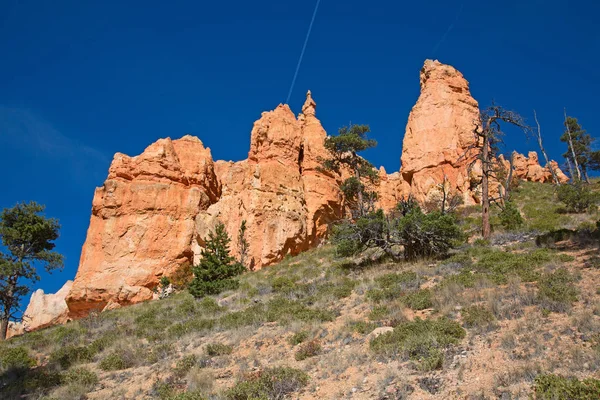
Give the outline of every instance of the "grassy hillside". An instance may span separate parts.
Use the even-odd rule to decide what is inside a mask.
[[[506,398],[525,398],[533,394],[542,399],[600,399],[600,340],[600,258],[595,223],[600,217],[597,210],[582,214],[565,214],[550,185],[523,183],[514,197],[526,220],[526,227],[517,232],[503,232],[497,225],[491,244],[473,239],[453,251],[449,258],[411,263],[385,261],[372,252],[357,259],[339,259],[330,245],[287,259],[275,266],[242,276],[240,289],[197,301],[184,290],[166,299],[92,315],[82,320],[16,337],[0,345],[0,398],[64,399],[280,399],[288,397],[302,399]],[[462,210],[461,224],[465,230],[476,231],[477,208]],[[579,230],[567,233],[538,236],[563,228]]]

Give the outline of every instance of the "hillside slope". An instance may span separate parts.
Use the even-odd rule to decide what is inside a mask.
[[[526,219],[526,229],[518,232],[495,232],[492,242],[461,245],[447,259],[398,264],[378,258],[374,252],[359,259],[337,259],[333,247],[327,245],[283,260],[279,264],[242,276],[240,289],[197,301],[184,290],[165,299],[90,315],[77,321],[20,336],[0,344],[0,398],[91,399],[250,399],[261,398],[333,399],[526,398],[537,388],[537,397],[559,385],[572,391],[560,398],[596,398],[599,382],[582,380],[600,377],[600,261],[595,223],[599,218],[598,211],[585,214],[563,214],[550,185],[524,182],[514,196]],[[462,210],[463,229],[474,229],[479,214],[476,206]],[[577,234],[546,235],[542,247],[535,244],[540,232],[579,228]],[[564,381],[553,375],[575,377],[583,381]]]

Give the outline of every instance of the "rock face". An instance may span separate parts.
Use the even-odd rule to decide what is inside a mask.
[[[477,101],[471,96],[467,80],[454,68],[436,61],[426,60],[420,74],[421,93],[417,102],[410,113],[402,146],[401,167],[401,175],[410,187],[410,192],[421,202],[426,201],[446,179],[452,191],[460,194],[466,204],[473,204],[475,200],[470,185],[468,166],[472,160],[472,153],[467,154],[467,150],[476,142],[474,130],[480,119]]]
[[[189,136],[176,140],[161,139],[151,145],[139,156],[131,157],[116,153],[104,185],[95,192],[90,223],[77,274],[66,300],[70,318],[80,318],[94,310],[112,309],[153,298],[153,292],[162,276],[171,276],[185,264],[197,264],[206,237],[218,222],[224,223],[230,238],[233,256],[238,256],[238,232],[243,220],[247,223],[246,240],[250,243],[245,266],[254,269],[275,263],[288,254],[294,255],[317,245],[326,237],[330,223],[346,215],[339,186],[342,177],[320,170],[321,159],[329,156],[323,142],[327,135],[316,115],[316,104],[309,91],[301,114],[296,118],[287,105],[279,105],[275,110],[263,113],[252,128],[248,159],[236,162],[213,161],[210,150],[197,138]],[[465,205],[478,201],[470,182],[477,172],[468,170],[474,155],[467,151],[475,142],[474,128],[479,121],[478,103],[470,95],[468,82],[455,68],[427,59],[421,71],[421,94],[409,117],[404,138],[401,171],[389,174],[381,167],[378,182],[373,189],[378,192],[378,205],[386,210],[393,208],[399,200],[412,193],[422,203],[438,196],[441,183],[463,198]],[[523,180],[548,181],[549,171],[539,166],[536,153],[530,153],[529,159],[522,156],[515,161],[516,175]]]
[[[151,299],[153,294],[152,289],[156,287],[161,276],[173,274],[183,263],[194,261],[190,245],[195,233],[195,218],[201,210],[205,210],[218,199],[221,193],[221,187],[216,177],[210,151],[196,137],[186,136],[178,140],[162,139],[151,145],[138,157],[129,157],[117,152],[109,170],[108,178],[102,188],[97,188],[93,200],[91,221],[81,255],[79,268],[71,291],[66,300],[72,317],[82,317],[93,309],[102,310],[111,300],[120,304],[128,304]]]
[[[125,305],[151,299],[161,276],[171,276],[183,263],[197,263],[206,237],[219,221],[224,223],[232,240],[231,251],[237,256],[237,234],[243,219],[247,224],[246,240],[250,243],[247,259],[248,268],[258,268],[278,261],[288,254],[296,254],[318,244],[326,235],[329,223],[342,216],[342,200],[336,177],[319,171],[319,157],[327,156],[323,144],[326,134],[315,114],[316,105],[309,92],[301,115],[297,120],[287,105],[280,105],[273,111],[263,113],[252,129],[248,159],[238,162],[213,161],[210,152],[199,139],[189,136],[178,140],[162,139],[151,145],[138,157],[116,154],[104,186],[97,189],[94,198],[90,225],[73,288],[66,299],[72,317],[81,317],[93,309],[101,310],[110,304]]]
[[[65,300],[73,285],[73,281],[68,280],[56,294],[45,294],[42,289],[36,290],[32,295],[28,306],[23,315],[23,322],[14,324],[10,324],[7,336],[9,337],[50,326],[65,323],[68,319],[68,309]]]
[[[565,183],[569,181],[569,179],[560,169],[555,161],[550,161],[548,166],[544,167],[540,166],[538,156],[535,151],[530,151],[527,157],[521,154],[515,152],[513,155],[513,174],[516,179],[544,183],[553,181],[552,173],[550,167],[554,170],[560,183]],[[510,162],[500,155],[499,161],[503,164],[505,169],[510,168]]]

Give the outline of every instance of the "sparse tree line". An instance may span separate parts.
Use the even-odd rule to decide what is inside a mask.
[[[346,207],[350,209],[350,215],[332,228],[332,240],[340,256],[355,255],[369,248],[378,248],[394,259],[402,258],[409,260],[443,255],[465,236],[457,224],[457,218],[454,212],[463,200],[449,187],[446,176],[438,185],[439,197],[433,201],[420,205],[410,196],[402,200],[395,209],[388,213],[376,208],[376,193],[368,189],[370,184],[377,183],[377,170],[357,153],[375,146],[376,142],[365,135],[370,131],[367,125],[353,125],[340,129],[338,135],[326,138],[325,147],[331,152],[331,158],[323,161],[323,168],[340,173],[345,166],[348,177],[342,181],[340,188],[346,200]],[[509,158],[508,167],[499,162],[500,148],[503,143],[504,127],[510,125],[519,129],[526,135],[535,135],[555,186],[557,199],[565,204],[567,212],[584,212],[597,200],[588,186],[590,182],[588,171],[600,169],[600,152],[592,149],[594,139],[581,127],[576,119],[565,114],[564,131],[559,140],[567,145],[567,151],[563,154],[571,179],[569,183],[561,185],[556,172],[547,155],[543,143],[540,123],[534,110],[535,129],[526,124],[521,115],[494,104],[480,112],[480,119],[474,122],[474,142],[457,161],[463,161],[468,164],[469,171],[477,168],[481,171],[471,184],[471,188],[479,191],[481,207],[481,235],[484,240],[489,240],[492,232],[490,207],[495,204],[499,209],[499,222],[506,230],[514,230],[523,226],[524,220],[517,205],[511,199],[511,192],[518,188],[519,182],[513,173],[514,152]]]
[[[377,169],[359,154],[377,145],[375,140],[368,138],[369,125],[350,125],[340,129],[337,135],[327,137],[324,144],[330,156],[321,160],[323,170],[333,171],[341,176],[340,188],[348,215],[331,228],[331,240],[340,256],[353,256],[371,248],[379,249],[393,259],[413,260],[444,255],[466,237],[458,223],[457,209],[462,203],[462,198],[453,191],[446,177],[438,185],[439,196],[430,200],[425,204],[420,204],[411,196],[402,199],[394,209],[386,213],[377,206],[377,193],[373,188],[378,179]],[[508,170],[498,162],[503,134],[502,126],[509,125],[517,126],[526,134],[534,133],[557,188],[557,199],[565,204],[567,212],[584,212],[597,201],[590,188],[589,171],[600,171],[600,152],[592,149],[594,138],[583,129],[576,118],[565,115],[564,130],[560,140],[568,146],[564,156],[571,181],[561,185],[547,157],[543,144],[540,124],[534,111],[536,129],[529,127],[520,115],[493,104],[481,113],[480,121],[475,121],[473,132],[476,140],[463,156],[470,167],[480,166],[481,174],[471,186],[480,189],[482,214],[481,231],[484,240],[491,236],[490,208],[493,204],[499,207],[499,221],[506,230],[518,229],[524,222],[518,207],[511,199],[511,194],[519,185],[513,174],[513,156],[510,157]],[[63,257],[54,250],[60,227],[58,221],[43,214],[45,206],[31,202],[4,209],[0,214],[0,339],[6,338],[9,321],[18,320],[21,301],[30,291],[31,284],[39,280],[38,267],[50,272],[63,267]],[[187,288],[191,294],[198,298],[237,288],[239,284],[237,277],[252,268],[248,261],[249,243],[246,236],[246,221],[241,221],[237,236],[239,260],[232,257],[230,249],[231,238],[220,221],[208,235],[201,259],[197,265],[182,269],[180,276],[162,277],[159,285],[162,297],[167,296],[165,289],[174,283],[178,289]],[[499,185],[498,191],[491,189],[491,183]]]

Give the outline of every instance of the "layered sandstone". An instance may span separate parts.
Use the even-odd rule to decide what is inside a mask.
[[[263,113],[253,126],[248,159],[237,162],[213,161],[210,151],[199,139],[189,136],[178,140],[162,139],[151,145],[140,156],[115,155],[106,184],[96,190],[93,202],[92,215],[75,282],[67,300],[71,317],[81,317],[93,309],[101,310],[107,306],[124,305],[151,299],[160,277],[173,275],[185,263],[197,263],[206,237],[218,222],[224,223],[232,241],[231,246],[232,254],[238,256],[237,233],[243,220],[247,225],[246,239],[249,244],[247,263],[248,268],[258,268],[278,261],[288,254],[296,254],[318,244],[326,235],[329,224],[342,216],[342,200],[336,176],[322,172],[319,168],[321,158],[327,155],[323,145],[326,134],[315,114],[316,105],[309,92],[301,115],[297,119],[287,105],[280,105],[275,110]]]
[[[68,309],[65,300],[73,285],[73,281],[69,280],[63,286],[56,294],[45,294],[42,289],[36,290],[32,295],[29,303],[23,315],[23,321],[19,323],[11,323],[7,335],[9,337],[14,336],[53,325],[65,323],[68,319]]]
[[[133,158],[117,152],[110,167],[108,177],[103,186],[96,189],[92,206],[92,214],[73,287],[66,300],[72,317],[84,316],[92,309],[101,310],[111,301],[121,304],[128,304],[151,299],[153,294],[152,289],[156,287],[161,276],[173,274],[184,263],[194,262],[190,244],[195,234],[195,217],[219,199],[221,187],[215,173],[210,149],[204,147],[200,140],[191,136],[186,136],[178,140],[162,139],[149,146],[141,155]]]
[[[446,181],[452,191],[461,196],[466,205],[475,202],[474,194],[471,190],[469,166],[473,159],[473,153],[468,150],[477,142],[474,130],[481,120],[477,101],[471,96],[468,83],[461,73],[451,66],[443,64],[438,61],[426,60],[420,74],[421,92],[417,102],[410,113],[403,141],[401,161],[401,174],[410,187],[410,191],[417,200],[424,202],[437,193],[439,185]]]

